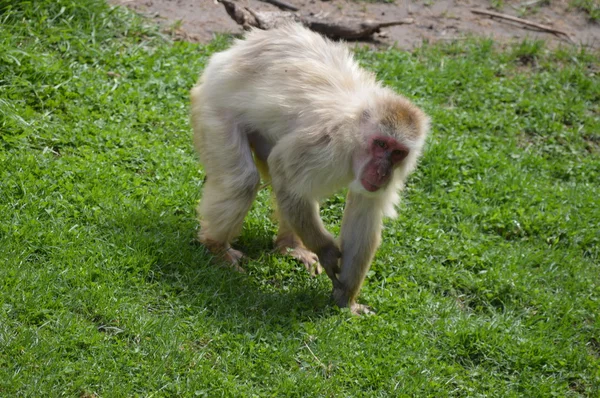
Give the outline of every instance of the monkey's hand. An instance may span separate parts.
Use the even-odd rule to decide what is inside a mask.
[[[349,308],[350,312],[354,315],[370,315],[375,313],[369,306],[361,304],[356,303],[355,300],[350,298],[348,292],[342,287],[336,287],[335,284],[332,293],[332,297],[336,305],[341,308]]]
[[[340,272],[339,260],[341,256],[341,252],[335,244],[336,243],[332,243],[315,252],[319,259],[320,264],[325,270],[328,276],[332,281],[334,288],[342,288],[342,285],[337,278],[336,274],[339,274]]]
[[[354,303],[350,306],[350,310],[353,315],[372,315],[376,313],[368,306],[363,304],[362,304]]]

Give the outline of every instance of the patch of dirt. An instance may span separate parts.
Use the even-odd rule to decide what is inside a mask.
[[[511,15],[567,32],[576,44],[600,50],[600,24],[591,22],[585,13],[569,6],[569,0],[507,0],[501,9],[492,9],[490,0],[438,0],[406,1],[398,0],[394,3],[368,2],[357,0],[285,0],[289,4],[297,6],[301,15],[315,15],[333,20],[348,18],[388,21],[406,18],[414,18],[414,24],[386,28],[371,43],[387,46],[395,45],[400,48],[409,50],[426,42],[457,40],[473,35],[489,37],[500,42],[528,39],[544,39],[551,45],[569,43],[565,38],[549,33],[540,32],[513,22],[472,14],[471,8],[484,9]],[[218,33],[240,34],[244,30],[230,18],[222,5],[215,0],[108,0],[114,4],[124,5],[143,15],[154,19],[166,29],[174,33],[182,39],[204,43],[208,42]],[[258,11],[280,11],[276,7],[258,0],[239,0],[240,4]]]

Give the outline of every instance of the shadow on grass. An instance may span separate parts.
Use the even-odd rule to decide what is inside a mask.
[[[331,285],[325,274],[311,278],[301,265],[292,268],[286,259],[281,265],[280,256],[272,254],[272,240],[266,236],[248,236],[253,232],[245,231],[239,247],[247,252],[251,259],[243,265],[248,273],[241,274],[223,266],[195,240],[196,220],[173,214],[159,216],[153,212],[141,209],[137,213],[131,212],[115,222],[116,233],[112,237],[117,245],[126,245],[140,254],[145,260],[135,266],[143,269],[149,289],[158,289],[159,300],[169,300],[171,309],[181,313],[172,315],[183,317],[201,313],[235,329],[241,324],[246,331],[271,328],[280,332],[288,325],[302,321],[328,316],[336,312],[330,300]]]

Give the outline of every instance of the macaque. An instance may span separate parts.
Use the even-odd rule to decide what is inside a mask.
[[[277,205],[278,233],[275,243],[280,252],[290,254],[302,262],[309,271],[319,272],[321,265],[333,283],[333,298],[338,307],[348,307],[355,314],[371,312],[367,306],[355,302],[381,238],[382,217],[395,217],[395,207],[406,178],[415,167],[428,131],[428,116],[408,100],[377,82],[373,74],[360,68],[344,44],[332,42],[299,25],[291,24],[270,31],[252,30],[244,40],[238,40],[227,50],[213,55],[196,86],[191,91],[191,120],[194,132],[194,143],[206,174],[202,200],[198,207],[200,225],[199,240],[213,253],[220,256],[239,270],[243,254],[229,245],[240,232],[243,221],[256,195],[261,180],[270,181]],[[319,200],[345,187],[348,189],[339,242],[326,230],[319,216]]]

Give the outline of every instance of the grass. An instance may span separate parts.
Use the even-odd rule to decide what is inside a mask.
[[[572,0],[570,4],[578,9],[583,11],[587,13],[590,20],[591,21],[596,23],[600,22],[600,3],[596,0]]]
[[[201,194],[202,174],[191,148],[191,130],[188,124],[188,92],[210,54],[229,45],[223,37],[206,46],[170,41],[128,13],[96,1],[42,0],[34,2],[0,0],[0,301],[0,396],[439,396],[600,396],[600,85],[597,54],[573,48],[549,50],[540,42],[526,42],[503,50],[487,39],[422,47],[414,52],[357,50],[357,58],[384,81],[406,94],[431,114],[434,126],[421,167],[409,181],[397,221],[387,221],[383,239],[360,300],[376,308],[376,316],[354,317],[329,305],[330,284],[326,277],[310,278],[301,265],[269,251],[276,228],[269,219],[269,192],[262,191],[248,218],[238,245],[251,256],[245,276],[214,266],[205,250],[192,242],[197,228],[194,207]],[[338,195],[323,204],[324,222],[336,233],[344,198]]]
[[[490,0],[490,6],[496,10],[502,10],[504,6],[504,1],[502,0]]]
[[[577,9],[586,13],[590,22],[596,23],[600,22],[600,2],[597,0],[571,0],[568,7]],[[538,8],[550,4],[550,0],[543,0],[530,5],[529,2],[525,2],[517,7],[519,14],[524,15],[530,12],[537,12]],[[490,0],[491,7],[497,10],[503,9],[505,4],[503,0]]]

